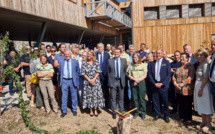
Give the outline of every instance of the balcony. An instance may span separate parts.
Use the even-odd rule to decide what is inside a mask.
[[[86,15],[87,18],[91,18],[92,19],[96,22],[102,23],[107,25],[108,26],[115,28],[124,29],[132,28],[132,20],[129,16],[122,12],[117,9],[117,7],[115,7],[112,5],[107,1],[94,1],[96,2],[91,2],[85,3]]]

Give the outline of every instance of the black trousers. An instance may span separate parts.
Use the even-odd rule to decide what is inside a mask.
[[[178,93],[177,95],[179,104],[179,115],[180,119],[188,120],[192,120],[192,106],[193,96],[190,95],[186,96],[183,95]]]

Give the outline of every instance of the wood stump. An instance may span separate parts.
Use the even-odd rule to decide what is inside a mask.
[[[130,113],[128,116],[124,118],[120,117],[117,124],[117,134],[130,134],[131,126],[133,117]]]

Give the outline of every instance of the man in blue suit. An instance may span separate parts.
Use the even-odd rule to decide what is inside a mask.
[[[61,118],[65,117],[65,115],[67,114],[67,110],[68,94],[70,90],[71,96],[72,106],[73,116],[77,116],[77,107],[78,103],[77,96],[77,88],[79,84],[79,74],[80,72],[79,65],[78,61],[71,58],[71,52],[72,51],[68,50],[64,52],[65,57],[64,60],[59,61],[59,68],[60,80],[60,84],[62,92],[62,103],[61,107],[62,111]]]
[[[151,91],[152,89],[152,98],[156,115],[154,119],[155,120],[156,120],[161,117],[161,106],[160,108],[161,103],[163,102],[164,108],[164,119],[166,123],[168,123],[170,122],[169,118],[168,99],[168,94],[169,82],[171,75],[171,68],[169,62],[163,58],[163,51],[159,49],[156,54],[157,60],[154,61],[149,64],[148,72],[148,76],[150,83],[151,81],[152,86]],[[161,102],[159,101],[163,101]]]
[[[106,52],[104,50],[104,45],[103,43],[99,43],[97,44],[98,52],[96,54],[96,59],[99,61],[102,72],[101,74],[100,72],[99,78],[100,76],[101,87],[102,85],[103,93],[104,95],[106,108],[109,108],[109,93],[108,84],[107,69],[108,60],[110,59],[110,55]]]

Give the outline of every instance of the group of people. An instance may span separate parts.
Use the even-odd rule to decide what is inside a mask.
[[[179,124],[185,123],[191,126],[192,116],[192,112],[193,104],[195,111],[202,115],[202,122],[198,127],[208,131],[211,127],[211,115],[213,115],[214,109],[213,104],[215,96],[215,55],[212,56],[207,49],[201,48],[192,54],[191,46],[187,44],[183,45],[184,52],[174,51],[174,58],[172,59],[167,56],[167,52],[161,49],[149,51],[145,51],[146,44],[140,44],[140,50],[135,50],[135,45],[129,45],[128,53],[125,52],[125,46],[121,44],[115,46],[108,44],[106,46],[106,52],[104,43],[98,43],[96,49],[90,51],[88,48],[82,49],[82,46],[77,44],[70,44],[68,47],[63,43],[59,45],[59,52],[55,46],[46,46],[42,43],[39,48],[34,48],[32,52],[30,46],[25,47],[25,54],[21,57],[21,61],[13,66],[16,73],[20,73],[20,69],[23,68],[26,82],[26,91],[29,98],[31,107],[37,107],[47,111],[48,115],[51,111],[49,100],[50,97],[54,113],[58,113],[58,105],[62,111],[61,118],[66,117],[68,104],[72,109],[74,117],[77,115],[77,110],[78,102],[81,103],[82,109],[89,108],[91,117],[98,116],[98,109],[106,107],[111,109],[113,119],[116,119],[116,111],[118,108],[121,113],[125,109],[129,109],[132,104],[137,108],[134,112],[134,120],[141,114],[141,119],[145,120],[146,116],[146,93],[148,100],[148,105],[152,105],[155,115],[154,120],[160,119],[163,111],[165,123],[170,123],[169,116],[170,113],[179,113]],[[15,55],[15,51],[11,51],[4,64],[10,65],[14,63],[11,62]],[[13,86],[16,86],[16,82],[12,81],[9,85],[11,95],[13,95]],[[171,98],[173,110],[169,113],[169,102],[168,98]],[[37,76],[40,82],[30,82],[33,76]],[[211,44],[212,51],[215,52],[215,38]],[[32,54],[35,58],[30,58]]]

